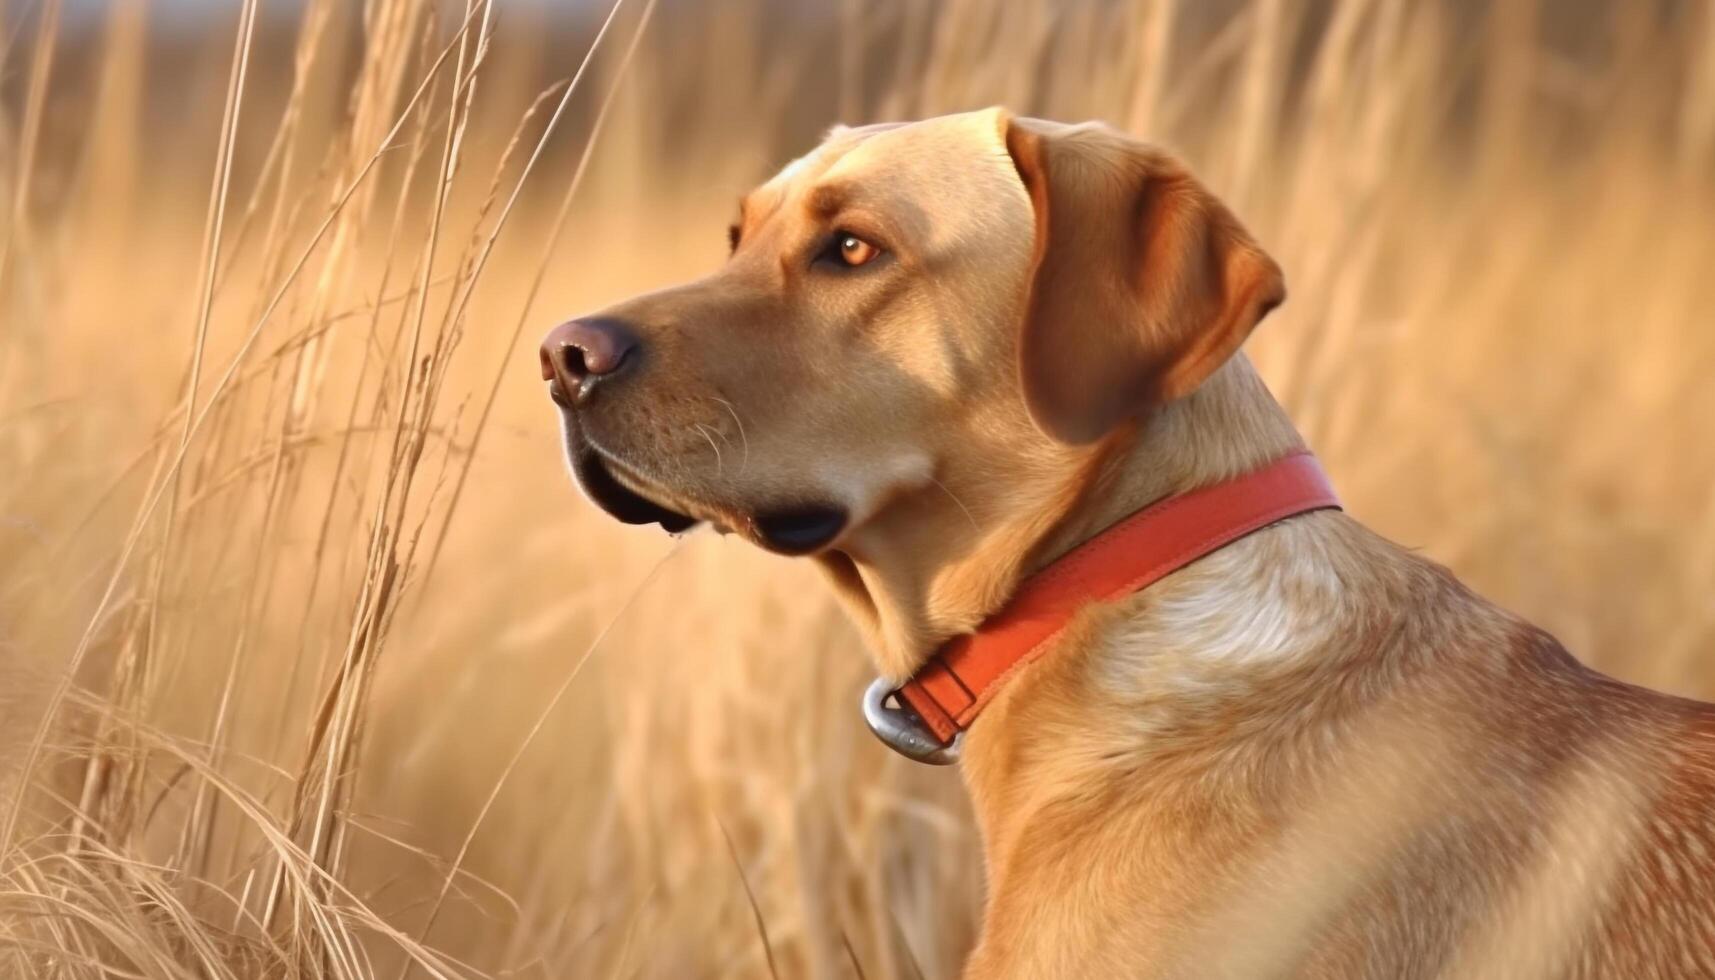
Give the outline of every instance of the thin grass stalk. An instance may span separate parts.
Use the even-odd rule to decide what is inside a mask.
[[[554,218],[546,244],[474,426],[466,459],[455,477],[446,511],[425,563],[420,594],[427,595],[471,469],[487,427],[492,410],[526,324],[530,321],[536,300],[568,222],[570,208],[587,169],[606,119],[653,13],[656,0],[649,0],[620,63],[614,81],[604,96]],[[583,57],[503,209],[501,221],[512,210],[560,118],[581,81],[625,0],[615,0]],[[459,318],[471,296],[468,289],[459,302]],[[481,255],[484,262],[492,246],[492,236]]]
[[[364,598],[360,600],[357,621],[340,675],[330,693],[336,705],[332,730],[326,739],[316,739],[327,750],[315,814],[310,822],[312,861],[324,866],[339,798],[348,783],[341,771],[361,701],[369,654],[373,653],[380,610],[390,601],[398,570],[386,554],[399,519],[403,519],[404,500],[400,500],[395,514],[395,486],[402,480],[407,493],[415,462],[404,457],[410,446],[405,421],[428,300],[428,288],[451,182],[457,166],[463,124],[468,120],[468,101],[461,98],[474,81],[487,33],[478,34],[474,42],[468,33],[461,37],[434,207],[426,240],[411,342],[401,368],[401,395],[393,428],[395,446],[383,490],[373,517]],[[482,31],[488,30],[491,8],[480,0],[471,0],[466,9],[466,22],[483,12]]]
[[[204,234],[201,304],[194,331],[190,367],[184,398],[186,408],[179,443],[180,454],[188,449],[190,421],[212,312],[214,274],[218,266],[220,234],[224,221],[226,197],[230,186],[232,156],[241,114],[243,89],[255,19],[256,0],[244,0],[238,26]],[[144,661],[136,665],[122,665],[122,672],[132,676],[144,675],[153,644],[161,631],[156,615],[163,579],[170,556],[179,482],[176,472],[168,477],[165,526],[152,565],[148,620],[142,644],[128,644],[127,651]],[[84,784],[88,794],[105,784],[106,757],[98,749],[89,759]],[[74,821],[71,839],[75,843],[81,833],[81,822]],[[89,811],[94,801],[86,799],[82,810]]]
[[[257,0],[245,0],[241,6],[220,137],[203,236],[202,258],[198,289],[199,303],[184,394],[185,409],[178,447],[179,454],[188,453],[193,419],[215,299],[215,286],[219,273],[236,141],[242,118],[243,100],[258,7]],[[164,594],[162,586],[171,557],[177,527],[180,474],[177,469],[168,476],[160,542],[155,553],[148,594],[149,625],[146,642],[138,651],[145,662],[142,671],[146,671],[162,628],[157,614]],[[201,815],[204,797],[199,793],[194,801],[189,828],[193,833]],[[182,866],[189,856],[183,852],[183,840],[175,863]]]
[[[399,116],[398,122],[346,189],[313,234],[261,316],[254,323],[191,426],[192,436],[199,430],[231,382],[257,338],[347,202],[369,176],[389,144],[457,44],[457,39],[443,50]],[[48,731],[93,641],[96,630],[116,594],[126,568],[162,496],[163,481],[147,493],[90,618],[90,622],[45,704],[44,712],[20,765],[20,778],[26,784],[39,759]],[[20,792],[14,799],[0,828],[0,848],[12,847],[27,793]],[[169,482],[184,464],[186,453],[181,449],[166,467],[161,480]],[[470,23],[468,19],[458,30],[456,38],[462,38]]]
[[[9,218],[5,232],[0,235],[0,300],[8,296],[14,261],[14,253],[21,239],[27,238],[32,184],[40,142],[44,111],[52,72],[61,12],[61,0],[45,0],[40,10],[25,98],[25,103]],[[0,343],[0,349],[10,349],[12,342]]]
[[[370,312],[357,377],[352,387],[341,440],[315,540],[297,644],[298,656],[294,658],[286,689],[290,693],[296,690],[313,612],[322,582],[329,537],[352,451],[351,435],[358,431],[357,416],[363,402],[364,386],[372,360],[386,364],[390,358],[379,351],[377,337],[385,306],[378,302]],[[393,275],[396,250],[405,221],[405,214],[418,168],[424,159],[428,148],[426,136],[428,115],[426,104],[416,112],[417,125],[410,140],[410,150],[402,175],[388,234],[378,292],[384,296]],[[282,744],[290,707],[284,705],[274,743]],[[374,398],[377,407],[384,402],[385,375]],[[400,302],[407,303],[417,296],[417,289],[412,288],[400,295]],[[328,673],[325,659],[315,676],[321,680]],[[431,18],[425,18],[423,44],[428,46],[430,39],[426,31]],[[361,512],[362,502],[360,498],[354,505],[354,512]]]
[[[310,853],[317,866],[329,865],[329,849],[335,837],[334,817],[341,811],[337,800],[350,791],[345,772],[355,745],[355,737],[375,652],[379,649],[382,616],[393,600],[400,568],[395,558],[383,558],[398,527],[392,515],[396,479],[404,472],[404,492],[399,494],[398,520],[404,517],[404,505],[421,440],[414,436],[411,459],[403,459],[395,449],[373,521],[368,568],[352,639],[343,665],[329,692],[322,717],[312,736],[312,744],[326,746],[326,757],[321,766],[319,800],[311,825]],[[411,346],[401,377],[401,397],[394,427],[396,447],[404,426],[427,298],[427,290],[447,189],[457,164],[459,141],[469,117],[468,94],[486,47],[491,7],[474,5],[467,7],[467,25],[480,9],[484,13],[483,26],[473,45],[467,33],[462,39],[450,110],[448,134],[444,146],[436,208],[426,247]],[[432,391],[423,391],[423,398],[433,398]]]
[[[575,683],[587,663],[641,595],[645,593],[674,556],[680,552],[678,544],[661,558],[630,591],[625,599],[573,664],[571,669],[538,714],[532,726],[495,779],[443,877],[425,922],[417,934],[417,942],[425,943],[439,915],[451,886],[483,824],[509,779],[557,707]],[[408,964],[398,975],[398,980],[404,980],[410,970]]]

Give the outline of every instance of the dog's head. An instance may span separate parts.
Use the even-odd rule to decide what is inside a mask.
[[[1134,417],[1191,391],[1229,356],[1284,294],[1279,271],[1224,208],[1171,157],[1100,125],[1064,126],[987,110],[909,124],[843,128],[745,198],[731,232],[732,258],[708,277],[633,299],[554,329],[541,348],[542,373],[562,411],[568,456],[581,485],[596,503],[620,520],[679,530],[701,520],[738,531],[768,549],[795,554],[861,549],[865,529],[923,499],[956,503],[974,529],[1068,474],[1080,454]]]

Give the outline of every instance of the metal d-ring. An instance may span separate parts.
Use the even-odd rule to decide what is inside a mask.
[[[959,760],[963,732],[956,736],[950,744],[943,745],[913,712],[903,704],[889,705],[890,700],[897,702],[896,689],[884,678],[877,678],[865,691],[862,701],[864,719],[875,736],[893,750],[914,761],[932,765],[951,765]]]

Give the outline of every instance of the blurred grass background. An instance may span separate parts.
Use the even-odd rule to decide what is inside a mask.
[[[855,711],[868,660],[808,569],[702,533],[680,541],[606,521],[572,490],[536,373],[534,340],[560,318],[715,266],[737,195],[813,144],[828,126],[1001,104],[1057,119],[1104,118],[1179,150],[1283,262],[1292,294],[1248,348],[1333,472],[1353,513],[1547,627],[1599,669],[1683,694],[1715,697],[1715,5],[1707,0],[1218,0],[767,0],[578,2],[12,0],[0,4],[0,976],[954,977],[981,905],[981,859],[956,774],[909,765],[872,742]]]

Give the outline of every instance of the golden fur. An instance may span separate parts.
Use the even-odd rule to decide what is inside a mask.
[[[1345,514],[1322,511],[1268,527],[1126,600],[1087,609],[1036,664],[1012,679],[967,735],[963,766],[988,855],[989,908],[967,977],[1659,977],[1715,974],[1715,709],[1622,685],[1580,666],[1548,636],[1469,592],[1440,567],[1378,537]],[[1300,446],[1298,434],[1236,347],[1284,293],[1279,271],[1230,214],[1169,156],[1100,126],[1064,127],[988,110],[908,124],[842,130],[745,199],[730,263],[709,277],[603,311],[636,327],[646,354],[639,370],[576,411],[582,434],[630,490],[671,509],[759,538],[758,512],[807,499],[836,502],[849,518],[816,557],[892,679],[904,679],[947,638],[981,623],[1026,575],[1145,503],[1251,469]],[[811,261],[817,243],[837,229],[879,246],[881,265],[831,273]]]

